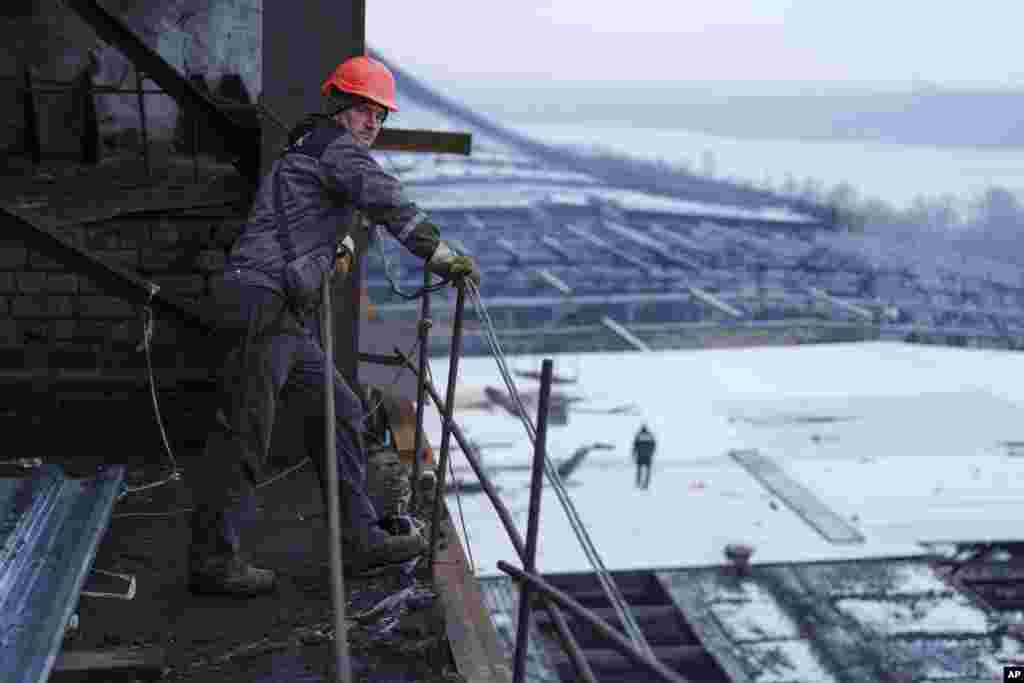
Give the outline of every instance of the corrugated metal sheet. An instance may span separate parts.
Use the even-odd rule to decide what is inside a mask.
[[[11,683],[33,683],[47,679],[61,644],[67,623],[74,609],[102,536],[108,525],[111,511],[124,478],[124,467],[111,467],[88,479],[69,479],[58,466],[46,465],[24,478],[0,478],[0,680]]]

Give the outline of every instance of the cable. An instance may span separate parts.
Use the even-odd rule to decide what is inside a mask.
[[[438,282],[415,290],[411,293],[403,292],[398,286],[396,278],[393,271],[394,266],[383,250],[382,241],[380,234],[380,226],[374,226],[374,232],[372,241],[376,244],[379,256],[384,267],[385,276],[389,284],[390,291],[397,296],[407,300],[414,300],[422,297],[430,293],[440,291],[453,281],[450,277],[444,277]]]
[[[471,573],[475,575],[476,571],[475,566],[475,561],[473,555],[472,546],[466,525],[462,507],[460,489],[461,487],[458,479],[456,479],[451,458],[449,458],[448,463],[450,476],[455,485],[455,490],[461,525],[466,544]]]
[[[154,330],[155,320],[152,308],[152,301],[159,288],[158,284],[148,283],[149,295],[145,308],[145,320],[142,345],[145,355],[151,397],[155,415],[165,450],[171,464],[171,473],[164,479],[135,487],[126,488],[120,495],[119,499],[127,495],[159,487],[182,478],[164,426],[157,393],[151,355],[151,346]]]
[[[566,514],[573,530],[608,597],[610,603],[617,613],[629,635],[639,649],[651,654],[650,648],[618,587],[612,579],[569,496],[559,474],[548,456],[544,453],[545,472]],[[517,407],[519,415],[532,442],[536,445],[536,431],[526,411],[498,338],[494,325],[475,285],[469,280],[467,284],[471,300],[484,324],[485,335],[503,379]]]

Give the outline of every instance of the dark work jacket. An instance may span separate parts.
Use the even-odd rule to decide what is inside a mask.
[[[653,434],[646,430],[642,430],[636,436],[634,441],[633,452],[634,458],[639,461],[645,462],[649,462],[653,456],[656,447],[656,443]]]
[[[282,294],[300,310],[309,310],[319,299],[319,289],[324,275],[333,272],[336,247],[354,225],[357,210],[373,224],[383,226],[412,253],[427,261],[439,243],[439,230],[417,206],[405,196],[399,180],[383,170],[366,148],[357,143],[346,130],[321,117],[305,126],[263,178],[249,218],[232,249],[227,262],[226,270],[242,282],[271,289]]]

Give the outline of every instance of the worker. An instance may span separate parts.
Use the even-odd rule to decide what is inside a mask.
[[[638,488],[645,489],[649,487],[653,456],[656,448],[656,440],[645,423],[638,432],[634,440],[633,449],[633,456],[637,467],[636,484]]]
[[[367,225],[380,225],[439,276],[479,284],[479,272],[472,258],[456,254],[441,238],[439,228],[404,193],[399,181],[381,168],[369,151],[389,113],[397,111],[395,80],[385,64],[359,55],[342,62],[322,84],[324,113],[309,115],[290,132],[287,145],[262,180],[248,220],[231,249],[224,272],[211,284],[211,314],[218,323],[216,357],[219,385],[215,415],[205,445],[203,469],[192,477],[194,505],[188,562],[190,588],[195,593],[253,595],[275,590],[275,572],[255,566],[242,552],[242,532],[255,519],[255,489],[267,459],[279,394],[300,402],[306,421],[310,454],[320,478],[322,499],[326,500],[324,427],[324,390],[334,390],[337,450],[346,573],[357,573],[413,559],[425,550],[423,539],[414,534],[400,534],[379,518],[366,490],[366,454],[363,442],[364,404],[335,368],[332,388],[324,385],[326,357],[320,342],[319,311],[321,285],[354,244],[350,233]]]

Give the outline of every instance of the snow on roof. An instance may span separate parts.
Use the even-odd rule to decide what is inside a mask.
[[[547,451],[558,461],[585,444],[610,444],[613,450],[595,450],[568,480],[568,490],[609,569],[697,566],[722,563],[725,544],[743,541],[756,547],[752,563],[921,555],[923,541],[1013,538],[1024,511],[1024,458],[1016,457],[1013,444],[1024,441],[1020,413],[1024,390],[1016,380],[1020,357],[1014,353],[875,342],[789,347],[555,356],[556,372],[579,381],[555,386],[556,395],[569,406],[567,424],[550,424]],[[528,500],[528,464],[532,451],[521,424],[502,408],[487,402],[484,387],[503,387],[494,360],[488,357],[462,358],[456,418],[468,437],[482,444],[486,463],[524,533]],[[827,541],[727,455],[732,449],[757,449],[866,537],[863,544],[837,545]],[[547,573],[590,570],[552,490],[544,489],[539,565]],[[479,573],[494,574],[496,561],[516,558],[486,496],[462,495],[461,502]],[[650,490],[636,489],[630,444],[641,423],[647,423],[659,440]],[[537,382],[520,377],[517,382],[534,418]],[[474,479],[459,451],[451,454],[458,478]],[[510,358],[512,368],[537,370],[540,357]],[[445,359],[432,361],[434,378],[447,378]],[[427,427],[433,444],[439,442],[440,428],[435,415]]]
[[[602,191],[602,196],[608,200],[616,202],[625,210],[654,212],[685,215],[696,214],[720,217],[779,222],[819,223],[820,219],[798,213],[783,207],[769,207],[753,209],[680,199],[632,190],[608,188]]]
[[[421,181],[443,177],[448,181],[442,185],[423,185],[411,184],[407,188],[411,196],[425,209],[477,209],[518,207],[538,201],[577,206],[586,205],[593,201],[615,202],[623,210],[658,213],[675,216],[707,216],[743,220],[813,223],[816,219],[781,208],[749,209],[681,199],[637,191],[616,189],[597,185],[583,187],[561,183],[575,179],[575,174],[544,170],[485,168],[458,167],[452,164],[446,171],[421,165],[401,177]]]

